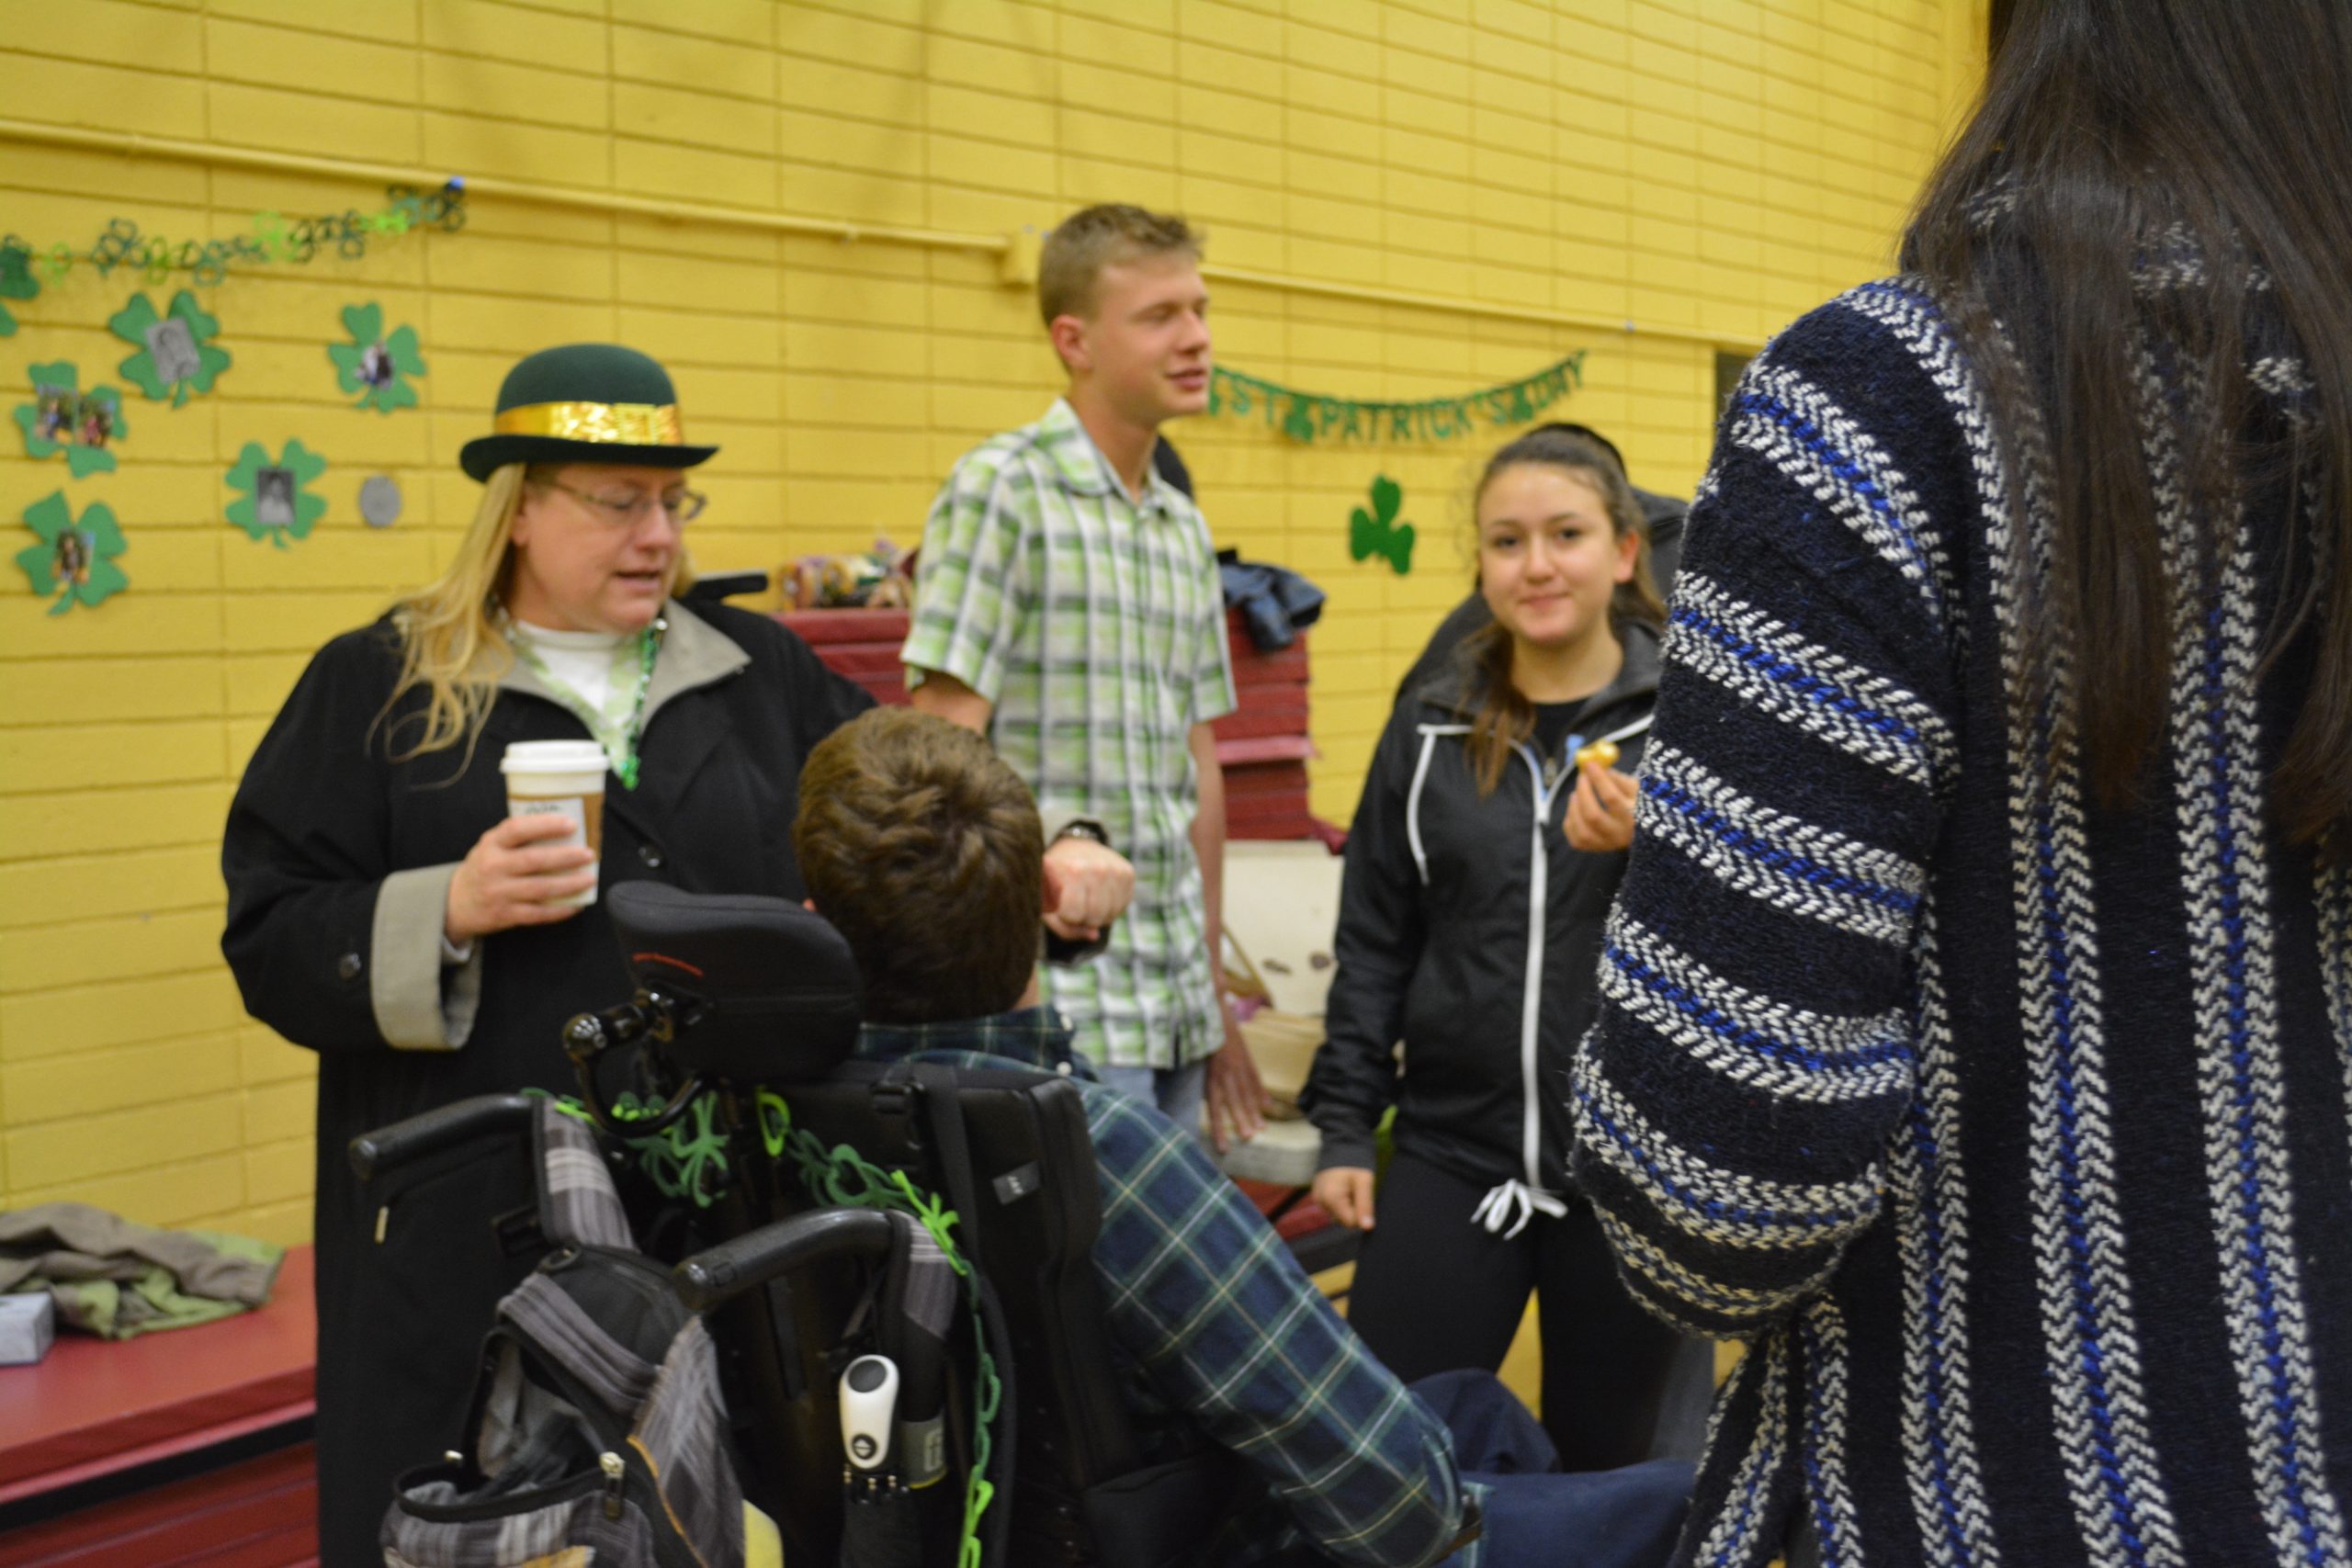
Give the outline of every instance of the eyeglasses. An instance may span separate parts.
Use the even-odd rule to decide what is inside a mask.
[[[672,520],[682,525],[698,516],[707,505],[707,498],[697,491],[682,488],[665,491],[658,496],[643,491],[634,491],[622,495],[602,495],[587,492],[556,480],[548,480],[548,488],[560,491],[581,502],[609,521],[621,525],[635,525],[658,502]]]

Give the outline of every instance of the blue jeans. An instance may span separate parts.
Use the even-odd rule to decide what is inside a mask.
[[[1611,1470],[1561,1473],[1551,1440],[1531,1413],[1491,1372],[1461,1370],[1422,1378],[1408,1387],[1451,1432],[1462,1477],[1486,1488],[1482,1539],[1445,1561],[1445,1568],[1657,1568],[1668,1561],[1687,1510],[1695,1468],[1684,1460],[1655,1460]]]
[[[1155,1106],[1183,1130],[1197,1137],[1203,1136],[1203,1119],[1205,1098],[1206,1058],[1182,1067],[1167,1070],[1138,1066],[1094,1066],[1098,1080],[1148,1105]]]

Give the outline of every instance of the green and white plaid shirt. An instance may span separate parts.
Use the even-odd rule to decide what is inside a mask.
[[[1080,816],[1100,821],[1136,871],[1135,899],[1093,962],[1043,971],[1044,998],[1076,1025],[1078,1048],[1098,1065],[1170,1068],[1202,1059],[1222,1044],[1223,1030],[1206,940],[1203,882],[1189,835],[1199,804],[1188,731],[1236,706],[1214,545],[1197,507],[1154,473],[1139,502],[1130,497],[1067,402],[1058,400],[1040,422],[992,438],[958,461],[925,521],[910,635],[901,654],[913,685],[926,670],[950,673],[993,705],[989,737],[997,750],[1028,784],[1049,827]]]

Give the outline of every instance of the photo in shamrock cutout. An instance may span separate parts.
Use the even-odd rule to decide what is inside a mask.
[[[69,361],[32,365],[28,372],[33,387],[34,401],[18,405],[14,415],[22,434],[28,457],[38,460],[64,451],[71,475],[76,479],[113,470],[118,463],[109,445],[128,433],[120,392],[109,386],[96,386],[85,392],[78,389],[78,368]]]
[[[11,299],[25,300],[37,298],[41,286],[31,271],[32,254],[28,244],[13,235],[0,242],[0,300]],[[16,319],[5,304],[0,304],[0,337],[13,335],[18,328]]]
[[[345,394],[357,392],[357,408],[374,407],[383,414],[419,404],[419,396],[406,378],[426,375],[426,367],[419,353],[415,329],[404,324],[387,334],[382,332],[383,310],[378,303],[346,306],[340,314],[344,325],[354,340],[348,344],[331,344],[326,351],[337,368],[339,386]]]
[[[260,443],[247,442],[226,479],[231,490],[244,492],[227,505],[226,517],[257,541],[266,537],[283,549],[288,537],[303,539],[326,509],[326,500],[305,490],[328,468],[325,457],[310,452],[299,439],[288,439],[276,462]]]
[[[218,375],[231,366],[231,355],[207,341],[220,331],[218,321],[199,308],[192,292],[183,289],[175,296],[167,311],[160,316],[144,292],[133,295],[125,308],[109,320],[109,329],[139,350],[120,364],[119,373],[155,400],[170,397],[175,409],[185,403],[190,392],[209,393]]]
[[[129,585],[127,576],[113,559],[128,548],[113,513],[105,503],[92,503],[76,523],[62,491],[56,491],[25,510],[22,519],[40,541],[16,555],[17,564],[28,573],[35,595],[57,595],[49,615],[62,615],[77,604],[92,607]]]
[[[1414,525],[1396,522],[1401,510],[1402,488],[1385,475],[1376,475],[1370,489],[1371,513],[1359,504],[1351,513],[1350,546],[1351,558],[1360,562],[1375,554],[1385,558],[1397,575],[1408,574],[1415,538]]]

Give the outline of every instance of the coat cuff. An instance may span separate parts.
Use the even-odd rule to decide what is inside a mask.
[[[460,1049],[469,1035],[479,1001],[483,944],[477,941],[463,964],[446,964],[443,937],[448,887],[458,862],[390,873],[380,885],[374,910],[371,937],[370,997],[377,1028],[388,1044],[397,1049],[443,1051]]]
[[[1321,1134],[1321,1141],[1317,1159],[1317,1171],[1338,1168],[1374,1169],[1376,1165],[1377,1144],[1374,1136],[1350,1132],[1340,1133],[1325,1130]]]

